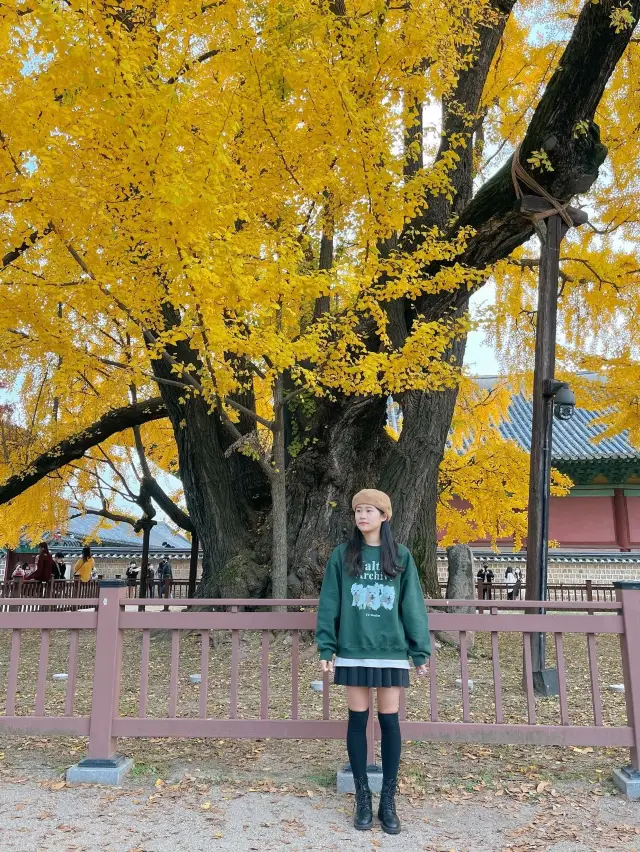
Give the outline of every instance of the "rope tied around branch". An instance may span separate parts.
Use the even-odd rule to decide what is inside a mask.
[[[544,189],[524,168],[520,162],[520,151],[521,145],[519,144],[516,148],[512,158],[511,167],[511,172],[514,189],[517,199],[523,198],[523,193],[520,187],[520,182],[524,184],[536,194],[548,201],[550,206],[548,210],[542,211],[532,214],[532,218],[536,221],[540,221],[557,214],[560,216],[570,229],[574,224],[570,215],[567,210],[568,204],[563,204]]]

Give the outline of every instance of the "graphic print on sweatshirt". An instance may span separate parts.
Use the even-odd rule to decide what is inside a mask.
[[[379,581],[372,584],[353,583],[351,587],[352,605],[360,610],[370,610],[377,611],[382,607],[387,610],[393,610],[396,592],[393,584],[378,582],[386,579],[379,569],[379,562],[365,563],[362,579]]]

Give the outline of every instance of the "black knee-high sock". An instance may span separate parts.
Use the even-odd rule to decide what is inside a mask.
[[[381,747],[383,776],[383,780],[393,780],[397,778],[400,760],[401,750],[401,737],[398,713],[380,713],[379,711],[378,715],[381,731]]]
[[[357,711],[349,710],[349,716],[347,732],[347,749],[352,772],[354,778],[362,778],[366,777],[367,758],[367,745],[366,730],[369,714],[369,709],[362,711]]]

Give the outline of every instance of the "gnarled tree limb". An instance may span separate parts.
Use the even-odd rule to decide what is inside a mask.
[[[166,417],[167,413],[163,402],[159,397],[109,411],[93,424],[80,432],[63,440],[36,458],[22,473],[13,475],[4,484],[0,485],[0,505],[8,502],[18,496],[52,472],[72,461],[83,457],[85,452],[115,434],[129,428]]]
[[[595,181],[608,150],[601,142],[599,128],[592,122],[606,86],[633,35],[633,27],[617,32],[611,22],[611,11],[619,5],[612,0],[585,4],[561,59],[535,111],[522,143],[520,155],[523,166],[533,150],[547,150],[554,171],[536,175],[536,179],[552,196],[566,203],[577,194],[586,192]],[[465,251],[457,258],[458,262],[470,267],[483,268],[507,256],[534,234],[531,220],[514,210],[515,196],[511,176],[511,163],[507,162],[478,192],[462,212],[454,227],[471,226],[477,231]],[[441,317],[468,299],[469,291],[466,286],[456,291],[427,297],[419,305],[430,318]],[[628,8],[636,23],[640,17],[640,0],[630,0]],[[588,133],[577,132],[579,122],[588,122]]]

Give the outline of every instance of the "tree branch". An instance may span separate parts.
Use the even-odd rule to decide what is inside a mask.
[[[220,49],[212,49],[205,52],[189,62],[185,62],[176,74],[167,79],[166,83],[170,85],[175,83],[196,64],[200,64],[213,57],[214,57],[220,53]]]
[[[79,517],[89,515],[102,517],[117,522],[122,522],[135,527],[138,521],[130,516],[119,514],[106,509],[92,509],[79,507],[75,507],[78,511],[78,513],[69,517],[69,520]]]
[[[154,477],[148,477],[146,482],[149,495],[163,512],[169,517],[172,522],[184,530],[192,534],[196,532],[194,525],[189,515],[180,508],[165,492]]]
[[[565,203],[575,195],[587,192],[596,179],[608,150],[600,141],[599,129],[593,119],[608,82],[633,35],[633,27],[617,32],[611,24],[611,11],[618,6],[612,0],[584,4],[570,39],[555,71],[534,113],[521,146],[521,163],[525,163],[533,150],[546,149],[554,170],[535,177],[554,198]],[[456,262],[469,267],[483,269],[508,255],[535,233],[531,220],[514,210],[515,197],[509,161],[483,186],[462,212],[449,237],[461,227],[471,226],[476,232]],[[427,318],[443,316],[449,310],[459,308],[471,294],[466,286],[456,291],[438,294],[425,300]],[[640,0],[630,0],[628,9],[636,22],[640,16]],[[577,123],[586,121],[590,128],[586,134],[576,133]],[[426,271],[430,274],[438,270],[434,268]]]
[[[80,432],[63,440],[33,460],[21,473],[11,476],[4,484],[0,485],[0,505],[7,503],[41,480],[48,474],[74,460],[81,459],[87,450],[99,444],[111,436],[134,426],[164,418],[167,414],[163,401],[159,398],[153,398],[136,404],[109,411],[93,424]]]
[[[2,257],[2,268],[6,268],[21,257],[26,251],[47,235],[53,230],[53,224],[49,223],[42,232],[34,231],[25,239],[21,245],[11,250]]]

